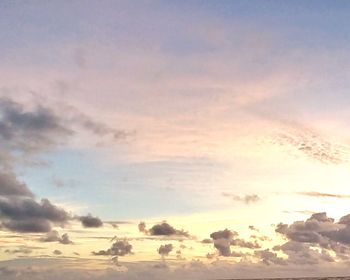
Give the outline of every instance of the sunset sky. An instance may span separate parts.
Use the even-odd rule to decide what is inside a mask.
[[[0,6],[0,279],[44,280],[157,280],[321,276],[338,276],[350,274],[350,16],[350,2],[345,0],[275,1],[177,1],[3,0]]]

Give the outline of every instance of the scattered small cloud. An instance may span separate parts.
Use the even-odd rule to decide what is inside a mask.
[[[53,254],[56,255],[62,255],[62,251],[56,249],[56,250],[53,251]]]
[[[77,218],[82,222],[83,227],[88,228],[98,228],[103,226],[103,223],[101,219],[97,217],[94,217],[90,214],[86,215],[88,216],[81,216]]]
[[[233,193],[230,193],[224,192],[221,194],[225,197],[228,197],[232,199],[233,201],[242,202],[246,204],[249,204],[256,203],[262,199],[256,194],[242,195],[231,194]]]
[[[163,259],[166,256],[170,255],[169,254],[173,249],[173,245],[171,244],[164,244],[166,245],[162,245],[158,248],[158,252],[162,257]]]

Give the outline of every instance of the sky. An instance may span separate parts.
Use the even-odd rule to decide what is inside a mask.
[[[349,274],[350,256],[350,131],[349,127],[350,85],[350,2],[344,0],[298,1],[224,1],[80,1],[4,0],[0,5],[0,279],[94,280],[221,279],[273,277],[342,276]]]

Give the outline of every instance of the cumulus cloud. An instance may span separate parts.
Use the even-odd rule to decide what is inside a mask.
[[[20,232],[48,232],[51,230],[52,224],[63,225],[69,221],[70,215],[62,208],[56,206],[47,199],[42,199],[40,203],[30,198],[8,197],[0,197],[0,218],[2,221],[2,226],[7,229]]]
[[[138,224],[138,228],[139,232],[145,233],[149,233],[148,232],[146,228],[146,223],[142,221]]]
[[[307,265],[305,264],[314,265],[319,263],[322,261],[330,262],[334,262],[333,258],[328,252],[328,251],[323,249],[320,251],[316,249],[312,249],[309,244],[294,241],[290,241],[280,246],[275,246],[273,249],[276,251],[281,251],[288,256],[286,261],[290,264]]]
[[[118,261],[118,257],[120,256],[124,256],[130,254],[132,254],[132,245],[125,239],[123,240],[116,240],[109,249],[97,251],[98,252],[93,251],[92,254],[96,256],[111,256],[113,261],[119,262]]]
[[[94,217],[90,214],[86,215],[88,216],[80,216],[79,219],[84,227],[87,228],[95,228],[102,227],[103,225],[103,223],[101,219],[97,217]]]
[[[178,230],[173,227],[167,223],[166,222],[162,222],[164,223],[154,225],[154,226],[149,229],[148,233],[153,236],[178,236],[189,237],[189,233],[183,230]]]
[[[305,221],[297,221],[289,225],[287,224],[278,224],[275,230],[284,236],[289,240],[288,247],[290,249],[292,244],[296,248],[301,248],[305,251],[305,246],[319,246],[323,251],[322,256],[318,256],[318,259],[333,261],[333,258],[330,257],[326,250],[331,250],[341,259],[349,258],[350,246],[350,230],[349,215],[344,216],[337,222],[332,218],[328,217],[326,213],[322,213],[315,213],[310,218]],[[285,247],[280,247],[282,250],[287,248],[285,244]],[[307,245],[298,245],[298,243],[302,243]],[[315,256],[316,252],[312,252],[313,256]]]
[[[243,240],[245,239],[238,238],[238,234],[237,232],[226,229],[223,230],[211,233],[210,236],[212,238],[214,246],[218,251],[220,255],[226,257],[233,256],[233,253],[231,251],[231,246],[236,246],[236,247],[252,249],[260,248],[260,246],[255,240],[254,242],[248,241]]]
[[[169,254],[173,249],[173,245],[171,244],[164,244],[166,245],[161,245],[158,249],[158,253],[163,257],[168,256]]]

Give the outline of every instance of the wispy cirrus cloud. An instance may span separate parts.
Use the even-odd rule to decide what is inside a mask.
[[[305,192],[297,192],[298,195],[308,196],[311,197],[328,198],[348,199],[350,199],[350,195],[344,194],[340,194],[326,193],[314,191],[307,191]]]
[[[346,145],[329,140],[324,136],[312,129],[296,122],[289,122],[281,121],[282,126],[281,128],[282,132],[278,133],[274,138],[273,143],[284,147],[291,148],[313,160],[326,164],[342,164],[348,162],[350,154],[350,148]]]

